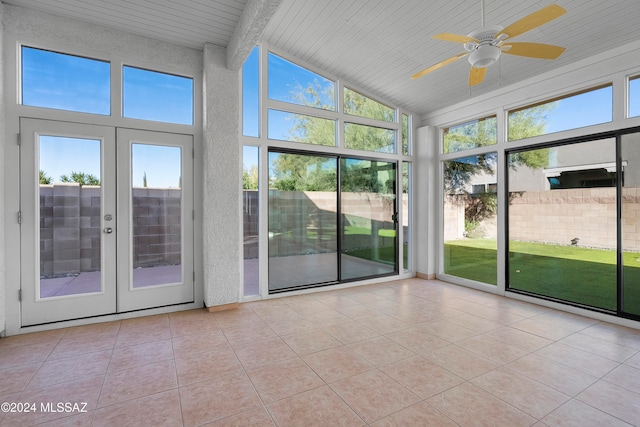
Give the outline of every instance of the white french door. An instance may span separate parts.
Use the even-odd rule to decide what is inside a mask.
[[[192,136],[24,118],[21,122],[21,302],[23,326],[118,313],[193,301],[193,255]]]

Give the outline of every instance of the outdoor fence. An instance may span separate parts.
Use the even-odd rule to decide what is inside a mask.
[[[101,187],[82,185],[75,183],[57,183],[52,185],[40,185],[40,268],[41,276],[50,277],[99,270],[101,254],[100,245],[103,225],[116,229],[116,214],[112,211],[113,221],[103,221],[100,210]],[[133,268],[177,264],[181,262],[181,189],[134,188],[132,193],[133,261]]]
[[[616,249],[616,188],[600,188],[568,189],[561,190],[531,191],[511,194],[509,210],[509,239],[513,240],[570,245],[572,240],[579,237],[579,246],[607,249]],[[625,250],[640,251],[640,189],[626,187],[623,191],[623,205],[622,214],[623,236]],[[444,227],[444,241],[464,239],[465,195],[448,195],[445,204]]]

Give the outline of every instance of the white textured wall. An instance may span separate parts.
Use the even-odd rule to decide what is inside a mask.
[[[6,293],[5,264],[5,251],[4,249],[5,235],[4,231],[5,227],[4,213],[5,209],[4,203],[5,197],[4,185],[5,181],[4,171],[6,170],[4,164],[5,160],[4,149],[0,149],[0,177],[0,336],[4,335],[6,320],[6,309],[5,305],[6,299]],[[5,135],[4,105],[5,98],[4,93],[4,85],[0,83],[0,135]],[[4,58],[1,52],[3,44],[4,31],[0,28],[0,82],[4,82]],[[0,22],[3,22],[4,9],[4,5],[0,4]]]
[[[197,105],[201,105],[202,51],[183,47],[124,32],[11,5],[1,5],[3,9],[3,64],[2,71],[5,77],[0,96],[7,101],[0,104],[0,108],[5,107],[3,123],[0,110],[0,131],[3,138],[0,158],[0,192],[0,332],[6,327],[6,334],[17,334],[20,330],[20,307],[17,296],[20,285],[20,254],[18,250],[4,251],[2,245],[8,248],[19,248],[20,238],[20,229],[14,217],[20,208],[18,186],[13,184],[19,182],[19,157],[17,145],[12,142],[19,131],[19,116],[32,113],[21,113],[20,106],[16,106],[15,68],[16,42],[22,42],[39,47],[83,55],[111,58],[116,65],[121,61],[127,64],[194,76],[197,90],[195,96]],[[111,117],[70,116],[68,112],[48,111],[42,113],[55,119],[74,121],[94,120],[100,124],[112,126],[132,127],[131,120],[120,118],[116,109]],[[202,127],[200,108],[195,109],[196,124],[195,152],[201,154],[201,141],[199,133]],[[201,187],[196,181],[196,207],[199,203]],[[196,253],[197,278],[201,278],[199,254]],[[199,158],[196,162],[196,180],[201,180]],[[174,129],[171,125],[157,124],[168,131]],[[202,290],[196,289],[196,296],[201,302]],[[12,184],[2,188],[2,181]],[[199,246],[199,233],[196,237]]]
[[[432,275],[436,273],[435,237],[437,232],[436,223],[437,201],[434,197],[437,193],[437,161],[435,157],[434,140],[432,136],[434,129],[425,126],[417,129],[415,133],[414,144],[414,155],[415,165],[413,182],[414,186],[413,194],[415,210],[414,229],[415,272],[427,276]]]
[[[240,73],[226,68],[226,49],[208,44],[204,50],[204,75],[203,156],[204,172],[203,235],[204,287],[205,303],[207,307],[232,303],[239,301],[242,241],[241,237],[240,204],[240,147],[239,143],[240,121]]]
[[[167,67],[193,68],[201,69],[201,52],[197,50],[183,47],[152,39],[89,23],[82,22],[24,8],[4,5],[5,11],[3,20],[6,32],[16,36],[22,41],[37,41],[59,45],[61,50],[67,47],[72,49],[76,47],[90,49],[97,52],[113,53],[132,60],[150,62]]]

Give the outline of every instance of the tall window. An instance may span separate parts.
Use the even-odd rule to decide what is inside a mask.
[[[584,305],[612,310],[616,310],[616,185],[617,177],[615,153],[615,138],[546,148],[519,151],[508,154],[509,228],[508,232],[509,240],[509,288]]]
[[[497,192],[497,154],[493,152],[480,155],[461,158],[444,162],[444,210],[443,214],[444,226],[444,273],[450,275],[490,284],[497,285],[497,222],[496,218],[498,205]]]
[[[248,296],[259,295],[259,184],[259,148],[254,146],[243,146],[243,153],[242,197],[243,203],[243,229],[244,273],[244,287],[243,292],[244,296]]]
[[[259,58],[260,48],[256,45],[243,65],[242,72],[242,114],[243,121],[242,123],[244,136],[256,137],[260,137],[260,98],[259,100],[260,92]]]

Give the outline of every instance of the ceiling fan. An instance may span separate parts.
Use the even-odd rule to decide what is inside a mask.
[[[432,38],[464,44],[465,51],[425,69],[411,76],[411,79],[416,79],[466,56],[471,66],[468,83],[471,87],[484,81],[487,67],[495,63],[503,52],[508,54],[543,59],[555,59],[563,53],[566,48],[546,44],[526,42],[511,42],[510,39],[547,23],[566,13],[565,9],[558,5],[554,4],[545,7],[513,23],[505,28],[498,26],[484,26],[484,0],[481,0],[481,22],[482,28],[471,33],[466,36],[450,33],[435,34]]]

